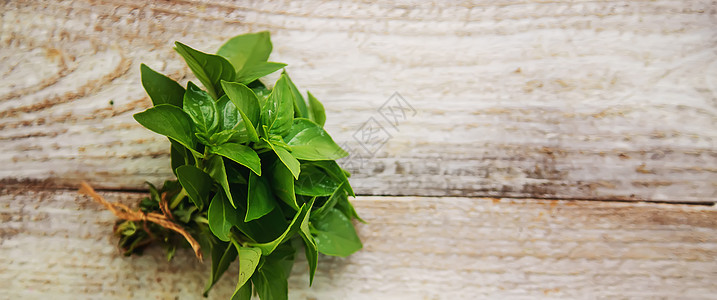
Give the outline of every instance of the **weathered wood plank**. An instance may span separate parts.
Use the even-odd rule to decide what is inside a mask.
[[[717,9],[712,1],[611,1],[566,3],[537,1],[452,4],[448,2],[407,3],[314,1],[242,4],[229,1],[125,1],[5,1],[0,12],[0,149],[0,178],[5,185],[20,180],[44,180],[43,184],[70,188],[83,178],[102,188],[138,189],[146,179],[157,183],[170,176],[166,141],[134,124],[131,115],[150,105],[139,84],[139,62],[143,62],[184,82],[193,78],[170,47],[175,39],[210,52],[235,33],[268,29],[276,42],[273,60],[286,62],[296,82],[323,100],[328,111],[328,130],[357,157],[369,156],[354,139],[363,123],[374,117],[392,137],[370,160],[352,159],[353,183],[359,193],[381,195],[489,196],[710,202],[717,196]],[[397,90],[417,112],[392,128],[377,110]]]
[[[558,201],[475,198],[385,197],[360,197],[354,201],[359,212],[369,223],[356,225],[365,246],[363,250],[345,259],[321,257],[313,288],[308,287],[307,265],[301,254],[290,281],[292,299],[461,299],[550,298],[583,299],[636,297],[641,298],[659,297],[701,299],[714,299],[717,291],[717,209],[707,206],[576,201]],[[19,299],[49,298],[56,299],[201,299],[201,291],[208,272],[207,266],[198,263],[189,251],[180,252],[173,262],[167,264],[160,249],[151,250],[144,257],[124,258],[115,247],[116,241],[111,232],[115,217],[95,203],[70,191],[37,191],[3,190],[0,199],[0,292],[4,297]],[[229,299],[237,269],[232,269],[232,273],[218,284],[210,296],[214,299]],[[102,193],[106,198],[131,204],[141,195],[129,193]]]

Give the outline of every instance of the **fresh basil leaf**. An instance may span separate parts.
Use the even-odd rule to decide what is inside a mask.
[[[207,297],[210,290],[226,271],[231,263],[236,259],[238,253],[235,247],[232,243],[221,242],[216,244],[212,247],[212,271],[210,274],[210,279],[208,282],[204,292],[204,297]]]
[[[218,146],[212,147],[210,148],[212,152],[221,155],[249,168],[258,175],[262,175],[261,174],[260,158],[254,150],[247,146],[242,145],[237,143],[225,143]]]
[[[289,225],[286,229],[283,234],[272,241],[264,243],[250,243],[250,245],[258,248],[262,250],[263,255],[268,255],[272,253],[280,244],[292,236],[296,231],[300,229],[301,224],[305,218],[307,218],[312,207],[314,199],[312,199],[309,203],[305,203],[296,214]]]
[[[356,196],[349,182],[348,181],[348,177],[344,171],[335,161],[331,160],[323,160],[321,161],[304,162],[306,163],[314,165],[322,169],[337,182],[342,182],[346,184],[342,185],[351,196]]]
[[[183,102],[183,109],[192,119],[198,132],[204,134],[205,137],[209,137],[215,131],[219,124],[219,118],[215,101],[205,92],[191,82],[189,82],[188,87],[184,95]]]
[[[291,151],[291,147],[285,142],[281,136],[274,134],[269,134],[268,140],[272,145],[280,147],[285,149]]]
[[[294,120],[292,128],[285,137],[285,139],[292,150],[292,155],[298,159],[314,161],[319,160],[334,160],[339,159],[349,154],[336,144],[327,132],[317,124],[307,119],[298,118]]]
[[[236,136],[239,136],[239,134],[236,130],[230,129],[228,130],[223,130],[219,132],[216,132],[210,136],[209,140],[207,145],[221,145],[226,143],[231,139]]]
[[[233,184],[239,184],[246,185],[248,182],[248,175],[251,171],[247,168],[239,165],[235,163],[225,163],[225,169],[227,173],[227,179],[230,184],[230,188]],[[233,191],[232,192],[233,197],[242,198],[237,196],[237,194]]]
[[[290,170],[294,177],[298,180],[300,172],[300,162],[290,153],[282,147],[279,147],[272,143],[267,140],[264,140],[272,149],[276,154],[282,163]]]
[[[336,208],[342,212],[343,214],[349,218],[353,218],[358,220],[363,223],[368,223],[362,219],[357,213],[351,202],[348,200],[348,196],[344,198],[339,198],[336,204]]]
[[[160,190],[160,194],[166,192],[171,195],[175,195],[175,194],[179,193],[182,188],[181,184],[176,180],[166,180],[163,184],[162,188]]]
[[[267,31],[262,32],[239,35],[232,38],[219,48],[217,54],[227,59],[234,67],[238,74],[245,66],[267,61],[272,49],[272,45],[270,39],[270,33]]]
[[[276,159],[272,165],[271,170],[271,176],[272,182],[271,184],[272,190],[276,196],[295,210],[299,210],[296,199],[294,188],[294,178],[291,172],[283,163],[280,159]]]
[[[237,108],[227,95],[223,95],[216,103],[219,120],[219,130],[230,130],[235,129],[241,120],[242,120]]]
[[[253,125],[259,121],[260,107],[256,94],[249,88],[243,84],[239,83],[222,81],[222,86],[227,95],[236,108],[245,113]]]
[[[294,260],[294,256],[296,251],[289,243],[286,243],[272,255],[266,256],[264,262],[251,279],[253,284],[260,299],[265,300],[284,300],[288,299],[288,280]]]
[[[169,78],[164,75],[153,70],[143,63],[140,67],[142,85],[155,106],[161,104],[168,104],[180,107],[182,107],[182,101],[185,91],[185,89],[175,81]]]
[[[238,209],[237,213],[239,216],[236,223],[233,223],[243,234],[250,238],[249,242],[256,243],[267,243],[272,241],[284,233],[289,223],[279,209],[275,209],[262,217],[245,223],[242,217],[245,213],[245,210]]]
[[[171,145],[170,150],[170,154],[171,166],[174,174],[176,175],[176,169],[181,166],[188,164],[188,159],[193,156],[187,154],[186,148],[177,142],[169,138]]]
[[[318,249],[318,251],[327,255],[345,257],[357,251],[362,248],[362,243],[357,235],[354,227],[349,218],[335,208],[328,211],[325,216],[311,223],[315,225],[315,230],[311,232],[315,235],[315,239]]]
[[[205,87],[213,99],[218,99],[223,93],[220,83],[222,79],[230,81],[234,80],[236,74],[234,68],[231,63],[221,56],[201,52],[191,48],[179,42],[175,42],[175,49],[185,60],[190,69]]]
[[[322,206],[315,210],[311,212],[311,217],[312,221],[324,217],[328,211],[334,208],[339,201],[342,201],[342,199],[347,199],[346,190],[345,192],[344,186],[347,183],[343,183],[336,188],[336,189]]]
[[[247,84],[247,88],[248,86],[255,94],[259,100],[260,104],[264,102],[271,92],[271,90],[266,87],[260,80],[256,80],[251,83]]]
[[[193,133],[193,123],[191,118],[179,107],[167,104],[161,104],[139,113],[134,114],[134,119],[143,126],[152,131],[166,136],[176,141],[194,153],[199,157],[202,157],[202,154],[194,150],[196,143]]]
[[[215,155],[209,159],[206,163],[205,170],[215,181],[219,183],[227,197],[233,207],[236,207],[231,194],[224,164],[224,162],[221,156],[217,156]]]
[[[311,217],[311,211],[309,211],[306,216],[302,221],[300,228],[300,235],[304,241],[305,247],[305,254],[307,261],[309,265],[310,281],[310,287],[313,283],[313,280],[317,266],[318,262],[318,250],[317,245],[313,237],[310,232],[309,221]],[[312,199],[311,202],[315,202],[315,199]]]
[[[234,211],[232,218],[228,219],[231,224],[235,226],[253,243],[264,243],[272,241],[285,232],[289,222],[279,209],[274,209],[269,213],[258,219],[247,222],[243,221],[246,213],[246,207],[247,203],[244,201],[237,201],[237,207]],[[232,185],[232,194],[238,199],[246,199],[248,194],[247,191],[247,185]]]
[[[321,102],[320,102],[309,92],[307,92],[311,114],[311,120],[323,127],[325,123],[326,117],[324,108]]]
[[[177,168],[177,177],[181,185],[182,185],[191,201],[195,204],[195,206],[201,210],[205,205],[209,203],[209,196],[211,192],[211,188],[213,183],[212,178],[206,173],[197,167],[190,165],[185,165]]]
[[[256,292],[261,300],[288,300],[288,274],[284,274],[276,265],[270,264],[265,264],[252,278],[252,279]]]
[[[251,247],[241,247],[239,252],[240,262],[239,276],[238,277],[236,294],[242,286],[243,287],[247,283],[254,273],[260,261],[261,256],[261,252],[259,249]]]
[[[259,123],[260,107],[257,97],[252,90],[240,83],[222,82],[222,85],[227,94],[227,95],[237,109],[241,117],[250,140],[257,143],[259,141],[255,126]]]
[[[261,115],[261,124],[266,125],[270,133],[284,136],[288,133],[292,126],[292,122],[294,114],[293,108],[294,102],[292,93],[286,76],[282,75],[276,83],[266,102],[262,108]]]
[[[297,194],[311,196],[328,196],[334,193],[334,192],[338,187],[341,182],[338,182],[332,179],[324,170],[313,164],[305,163],[301,165],[301,170],[299,178],[295,182],[295,193]]]
[[[247,222],[257,219],[267,214],[275,208],[275,203],[268,184],[265,177],[261,177],[253,173],[249,173],[247,207],[247,212],[244,221]]]
[[[259,137],[256,129],[253,124],[244,113],[240,110],[240,114],[242,117],[249,140],[253,142],[257,142],[259,141]]]
[[[211,257],[211,250],[214,244],[218,243],[218,240],[211,231],[209,227],[208,223],[200,222],[195,222],[196,226],[195,231],[197,233],[192,235],[195,236],[201,248],[204,257]]]
[[[306,103],[302,95],[291,79],[286,71],[284,71],[281,73],[287,77],[288,83],[290,89],[293,96],[294,113],[294,117],[299,118],[308,118],[309,114]]]
[[[248,282],[242,286],[235,291],[231,299],[232,300],[251,300],[252,294],[252,283]]]
[[[236,77],[236,81],[246,84],[250,83],[260,78],[275,72],[281,69],[287,65],[283,63],[271,62],[260,62],[255,64],[247,65],[239,71],[237,73]]]
[[[231,219],[236,218],[236,212],[229,202],[222,191],[218,191],[213,198],[209,206],[207,213],[207,218],[209,223],[209,227],[212,233],[218,238],[223,241],[230,241],[230,231],[234,220]]]

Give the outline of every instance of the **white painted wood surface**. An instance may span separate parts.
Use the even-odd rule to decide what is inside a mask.
[[[25,179],[46,185],[72,187],[85,178],[96,186],[113,189],[140,189],[145,180],[160,182],[169,176],[166,140],[138,126],[130,115],[150,106],[139,82],[139,64],[143,62],[184,82],[193,78],[171,46],[176,39],[205,51],[213,51],[230,36],[250,31],[271,30],[275,48],[273,60],[285,62],[298,85],[323,100],[328,111],[328,130],[357,156],[369,156],[354,139],[354,133],[372,116],[384,126],[391,137],[376,156],[352,167],[356,187],[361,194],[387,195],[484,196],[712,202],[717,194],[717,12],[713,1],[501,2],[455,4],[448,2],[333,2],[315,1],[264,3],[246,3],[223,1],[8,1],[3,5],[0,35],[0,100],[0,176],[5,184]],[[382,117],[378,109],[396,91],[417,111],[393,128]]]
[[[291,299],[474,299],[717,298],[717,213],[712,206],[642,203],[636,201],[713,203],[717,196],[717,5],[712,1],[613,1],[367,2],[287,1],[277,2],[100,0],[96,1],[4,1],[0,8],[0,296],[18,299],[199,299],[208,270],[188,253],[180,253],[174,263],[166,263],[157,249],[142,257],[124,258],[118,253],[110,230],[115,217],[73,192],[80,180],[88,180],[96,187],[118,191],[104,195],[132,203],[145,180],[159,182],[170,176],[167,141],[138,126],[131,116],[151,105],[139,82],[139,63],[144,63],[185,83],[194,78],[170,47],[175,40],[206,51],[216,50],[228,37],[245,32],[271,30],[275,50],[271,60],[289,63],[288,71],[301,89],[309,89],[326,105],[328,131],[354,155],[342,163],[353,171],[352,185],[363,196],[355,201],[358,211],[370,224],[357,226],[366,248],[347,259],[321,257],[314,287],[307,288],[306,264],[300,257],[291,280]],[[373,118],[392,136],[373,157],[354,139],[362,125]],[[396,91],[416,110],[392,128],[378,111]],[[233,279],[224,279],[209,297],[225,300],[233,288]]]
[[[717,291],[717,209],[707,206],[519,199],[400,197],[360,197],[353,202],[368,224],[356,224],[365,248],[346,259],[321,257],[313,287],[308,287],[307,266],[301,252],[290,281],[291,299],[533,299],[548,298],[581,299],[648,298],[715,299]],[[14,299],[201,299],[201,291],[210,267],[197,262],[190,250],[178,253],[175,261],[168,264],[159,248],[141,257],[124,258],[119,253],[111,230],[115,217],[88,198],[78,196],[74,191],[20,191],[4,190],[0,199],[0,252],[0,296]],[[235,285],[236,269],[215,286],[210,299],[228,299]],[[103,193],[106,198],[131,204],[140,195],[128,193]]]

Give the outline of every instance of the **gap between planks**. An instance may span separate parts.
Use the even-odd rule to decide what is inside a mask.
[[[489,195],[467,196],[460,197],[452,196],[405,195],[373,194],[357,194],[356,197],[372,197],[399,198],[403,197],[420,198],[435,198],[439,199],[446,198],[460,198],[473,199],[477,201],[499,201],[502,199],[525,200],[556,201],[566,201],[600,203],[618,203],[633,204],[642,203],[666,205],[670,206],[681,205],[696,206],[715,207],[716,201],[689,202],[689,201],[682,202],[675,200],[640,200],[608,199],[600,199],[560,197],[494,197]],[[69,191],[77,191],[79,188],[79,182],[77,188],[73,188],[65,186],[44,186],[40,184],[25,184],[18,182],[19,183],[0,184],[0,190],[21,192],[29,190],[41,192],[42,191],[56,192]],[[110,193],[148,194],[150,190],[142,189],[123,188],[121,189],[111,188],[93,187],[97,192]]]

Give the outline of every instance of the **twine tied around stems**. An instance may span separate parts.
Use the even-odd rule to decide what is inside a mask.
[[[83,181],[79,190],[80,194],[88,195],[111,211],[115,216],[123,220],[134,221],[152,222],[162,227],[175,231],[184,237],[193,249],[198,259],[202,262],[203,258],[199,243],[183,228],[172,221],[173,217],[170,211],[164,194],[162,196],[160,206],[163,214],[153,213],[147,213],[140,211],[134,211],[124,204],[109,202],[101,196],[87,183]]]

